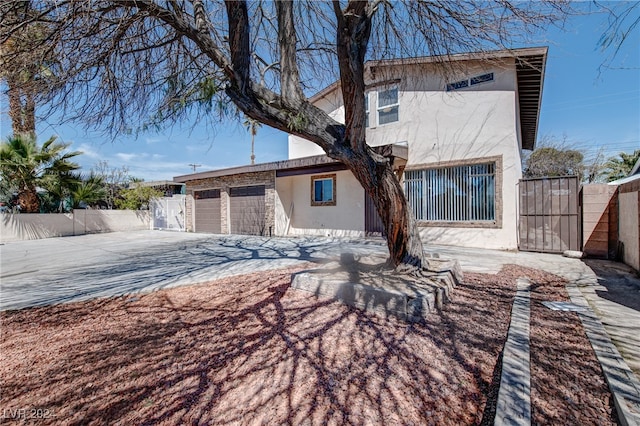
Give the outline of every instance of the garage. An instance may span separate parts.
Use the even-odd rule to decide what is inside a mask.
[[[233,187],[229,189],[230,205],[230,221],[232,234],[257,235],[265,235],[266,231],[265,198],[265,185],[256,185],[254,186]]]
[[[194,193],[195,209],[195,232],[204,233],[221,233],[221,202],[220,189],[210,189],[212,190],[196,191]]]

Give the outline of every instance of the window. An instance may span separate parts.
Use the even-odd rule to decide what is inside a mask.
[[[446,84],[446,91],[452,91],[457,90],[484,83],[494,81],[494,72],[488,73],[473,77],[463,80]]]
[[[459,89],[469,87],[468,80],[463,80],[456,82],[447,84],[446,89],[448,91],[458,90]]]
[[[416,218],[421,221],[466,222],[496,222],[496,162],[420,170],[405,171],[405,191],[410,206]]]
[[[378,124],[381,125],[397,121],[399,120],[399,114],[398,91],[397,87],[396,87],[381,91],[378,92],[378,106],[377,110],[378,114]]]
[[[369,126],[369,95],[367,92],[364,96],[364,100],[365,104],[364,103],[365,113],[365,127],[368,128]]]
[[[311,176],[311,206],[336,206],[336,173],[327,175]]]
[[[220,189],[212,189],[208,190],[200,191],[195,191],[194,194],[194,199],[207,199],[220,198]]]
[[[487,82],[493,81],[494,79],[494,74],[492,73],[489,73],[478,76],[470,78],[470,82],[471,86],[476,85]]]

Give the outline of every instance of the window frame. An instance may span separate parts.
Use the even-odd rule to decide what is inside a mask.
[[[366,92],[364,95],[365,99],[365,128],[369,128],[371,127],[370,118],[370,92]]]
[[[211,188],[213,189],[194,190],[193,192],[193,196],[194,200],[216,199],[220,199],[221,197],[221,189],[219,188]]]
[[[376,118],[378,126],[382,126],[390,124],[400,122],[399,107],[399,99],[400,91],[398,85],[392,85],[385,88],[381,90],[377,90],[376,109]],[[385,123],[381,123],[380,117],[380,113],[385,111],[381,110],[388,109],[397,108],[397,120],[391,121]],[[380,105],[381,93],[396,90],[396,103],[390,104]]]
[[[469,220],[465,221],[459,220],[429,220],[421,219],[416,216],[418,226],[425,227],[478,228],[502,228],[503,216],[503,160],[502,156],[492,156],[494,157],[475,158],[464,160],[413,165],[405,169],[404,182],[404,189],[409,205],[409,209],[414,209],[410,200],[411,196],[408,192],[408,185],[407,172],[416,171],[439,170],[449,168],[471,166],[493,163],[494,169],[493,196],[494,216],[494,220]],[[426,192],[422,192],[422,197],[426,196]]]
[[[336,206],[337,202],[336,197],[336,191],[337,175],[334,173],[330,174],[316,175],[310,177],[310,198],[311,206]],[[332,182],[332,199],[327,201],[316,201],[315,192],[315,181],[325,181],[329,180]]]

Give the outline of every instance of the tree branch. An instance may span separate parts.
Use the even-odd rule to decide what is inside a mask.
[[[297,37],[294,24],[293,7],[293,2],[290,0],[276,0],[276,7],[278,26],[278,42],[280,50],[280,72],[281,94],[284,100],[292,105],[298,105],[303,101],[304,97],[301,87],[297,62],[297,56],[296,47]]]

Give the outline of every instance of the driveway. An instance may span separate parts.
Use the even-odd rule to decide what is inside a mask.
[[[366,240],[355,242],[325,238],[269,238],[245,236],[214,235],[157,231],[135,231],[13,242],[0,245],[0,310],[8,310],[142,292],[209,281],[227,276],[279,268],[309,262],[323,262],[345,250],[362,254],[387,252],[383,240]]]
[[[383,239],[368,239],[350,240],[314,237],[278,238],[226,235],[214,235],[160,231],[136,231],[55,238],[7,243],[0,246],[0,311],[129,294],[205,282],[224,277],[303,264],[307,262],[323,263],[346,252],[362,255],[388,253]],[[580,290],[635,373],[640,376],[640,279],[625,265],[607,261],[583,261],[550,254],[516,252],[424,245],[428,254],[459,261],[465,272],[498,273],[504,264],[517,264],[547,271],[563,277]]]

